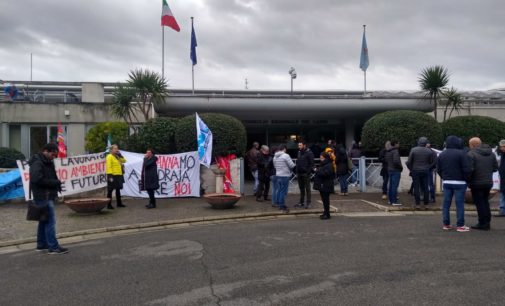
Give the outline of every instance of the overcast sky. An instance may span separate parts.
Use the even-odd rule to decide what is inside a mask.
[[[505,87],[505,3],[501,0],[347,0],[166,0],[181,28],[179,33],[165,27],[165,75],[171,88],[191,88],[190,33],[190,17],[195,16],[195,29],[198,42],[197,54],[198,63],[195,67],[195,89],[244,89],[246,77],[251,89],[289,89],[290,81],[288,71],[291,65],[297,69],[298,77],[294,82],[295,89],[322,90],[361,90],[363,86],[363,73],[359,68],[363,24],[367,24],[367,39],[370,63],[367,73],[367,86],[369,90],[415,90],[419,88],[417,77],[423,68],[433,65],[444,65],[451,73],[450,84],[461,90],[484,90]],[[131,69],[146,68],[161,72],[161,0],[2,0],[0,4],[0,80],[30,80],[30,53],[33,53],[33,81],[95,81],[108,82],[125,81]]]

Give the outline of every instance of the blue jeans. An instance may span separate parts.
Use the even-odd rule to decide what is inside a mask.
[[[275,205],[277,205],[277,192],[276,192],[278,188],[278,177],[274,175],[272,177],[271,175],[272,189],[272,203]]]
[[[399,184],[401,176],[401,172],[397,170],[392,170],[394,171],[389,171],[389,185],[388,196],[390,204],[397,203],[397,191]]]
[[[501,191],[500,194],[500,201],[499,210],[499,214],[504,215],[505,215],[505,191]]]
[[[444,191],[443,214],[443,225],[450,225],[450,209],[452,202],[452,198],[455,197],[456,208],[457,222],[457,226],[460,227],[465,225],[464,207],[464,203],[465,193],[467,188],[467,184],[445,184],[444,182],[443,187]]]
[[[36,200],[34,204],[42,206],[47,203],[48,207],[48,220],[45,222],[38,222],[37,239],[37,248],[44,248],[46,247],[52,250],[59,248],[58,242],[56,238],[56,230],[55,228],[56,222],[54,204],[54,200]]]
[[[349,174],[343,174],[338,177],[340,185],[340,192],[343,193],[347,193],[348,191],[348,181]]]
[[[254,184],[253,191],[256,196],[256,194],[258,189],[259,183],[258,170],[254,170],[256,171],[251,171],[251,173],[254,179]]]
[[[289,182],[290,177],[278,176],[277,177],[277,187],[276,194],[275,199],[276,197],[276,201],[274,204],[278,205],[280,209],[285,209],[286,207],[285,202],[285,198],[287,194],[288,190]]]

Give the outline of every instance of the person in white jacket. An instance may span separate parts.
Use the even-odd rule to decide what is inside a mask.
[[[289,180],[292,174],[292,170],[295,165],[291,158],[286,152],[286,145],[280,145],[278,149],[279,149],[275,154],[273,160],[273,164],[275,169],[276,183],[277,185],[275,189],[276,195],[272,197],[276,202],[272,203],[280,208],[284,213],[289,213],[289,210],[285,204],[285,198],[287,194],[288,190]]]

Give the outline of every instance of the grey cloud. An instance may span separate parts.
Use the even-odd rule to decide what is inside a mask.
[[[169,0],[169,4],[182,29],[180,34],[166,28],[166,73],[172,87],[188,88],[191,83],[189,52],[190,16],[194,16],[198,45],[197,85],[203,88],[242,88],[246,76],[255,89],[286,88],[288,67],[295,66],[299,74],[297,88],[314,89],[362,89],[362,73],[358,68],[363,24],[367,24],[367,40],[370,54],[369,85],[371,89],[418,89],[417,76],[424,67],[437,64],[445,65],[452,73],[451,84],[461,89],[484,89],[505,84],[502,69],[505,65],[505,60],[501,53],[505,44],[502,39],[505,31],[501,21],[505,8],[500,0],[476,1],[430,0],[426,1],[402,0],[378,1],[367,0],[347,1],[323,0],[312,1],[300,0],[187,0],[183,1]],[[160,70],[161,54],[160,4],[134,0],[82,1],[49,0],[45,1],[19,0],[3,2],[0,12],[0,52],[7,61],[0,63],[0,79],[26,79],[26,62],[30,52],[36,54],[38,75],[49,80],[78,80],[118,81],[118,77],[125,79],[130,68],[145,67]]]

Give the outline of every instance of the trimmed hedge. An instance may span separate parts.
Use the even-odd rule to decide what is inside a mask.
[[[416,111],[400,110],[398,111],[390,111],[378,114],[373,117],[366,122],[363,128],[361,138],[362,144],[367,152],[372,152],[376,154],[383,148],[386,141],[395,139],[400,142],[400,152],[403,156],[408,154],[412,146],[416,145],[419,137],[424,136],[428,138],[432,146],[440,148],[443,142],[443,134],[441,126],[434,118],[422,112]]]
[[[246,149],[246,131],[241,121],[229,115],[214,113],[199,114],[200,118],[204,121],[212,132],[213,136],[213,157],[233,153],[239,156],[243,156]],[[175,137],[176,148],[178,152],[197,151],[196,134],[196,118],[194,114],[180,119],[177,125]]]
[[[505,123],[492,117],[482,116],[458,116],[445,121],[442,125],[444,136],[454,135],[462,138],[465,144],[468,145],[468,140],[473,137],[480,137],[483,143],[487,143],[493,147],[497,145],[500,140],[505,138]]]
[[[175,140],[174,138],[177,124],[179,119],[175,118],[159,117],[151,120],[142,125],[137,134],[131,135],[128,141],[128,150],[141,153],[145,152],[147,148],[151,148],[158,154],[171,154],[176,153]]]
[[[105,151],[107,143],[107,139],[110,132],[112,139],[112,144],[117,144],[120,149],[126,147],[128,138],[128,125],[124,122],[102,122],[104,123],[99,123],[88,131],[85,138],[86,143],[85,147],[88,152],[92,153],[96,153]]]
[[[24,155],[20,152],[12,148],[0,147],[0,168],[17,168],[17,165],[16,160],[24,160],[26,159]]]

